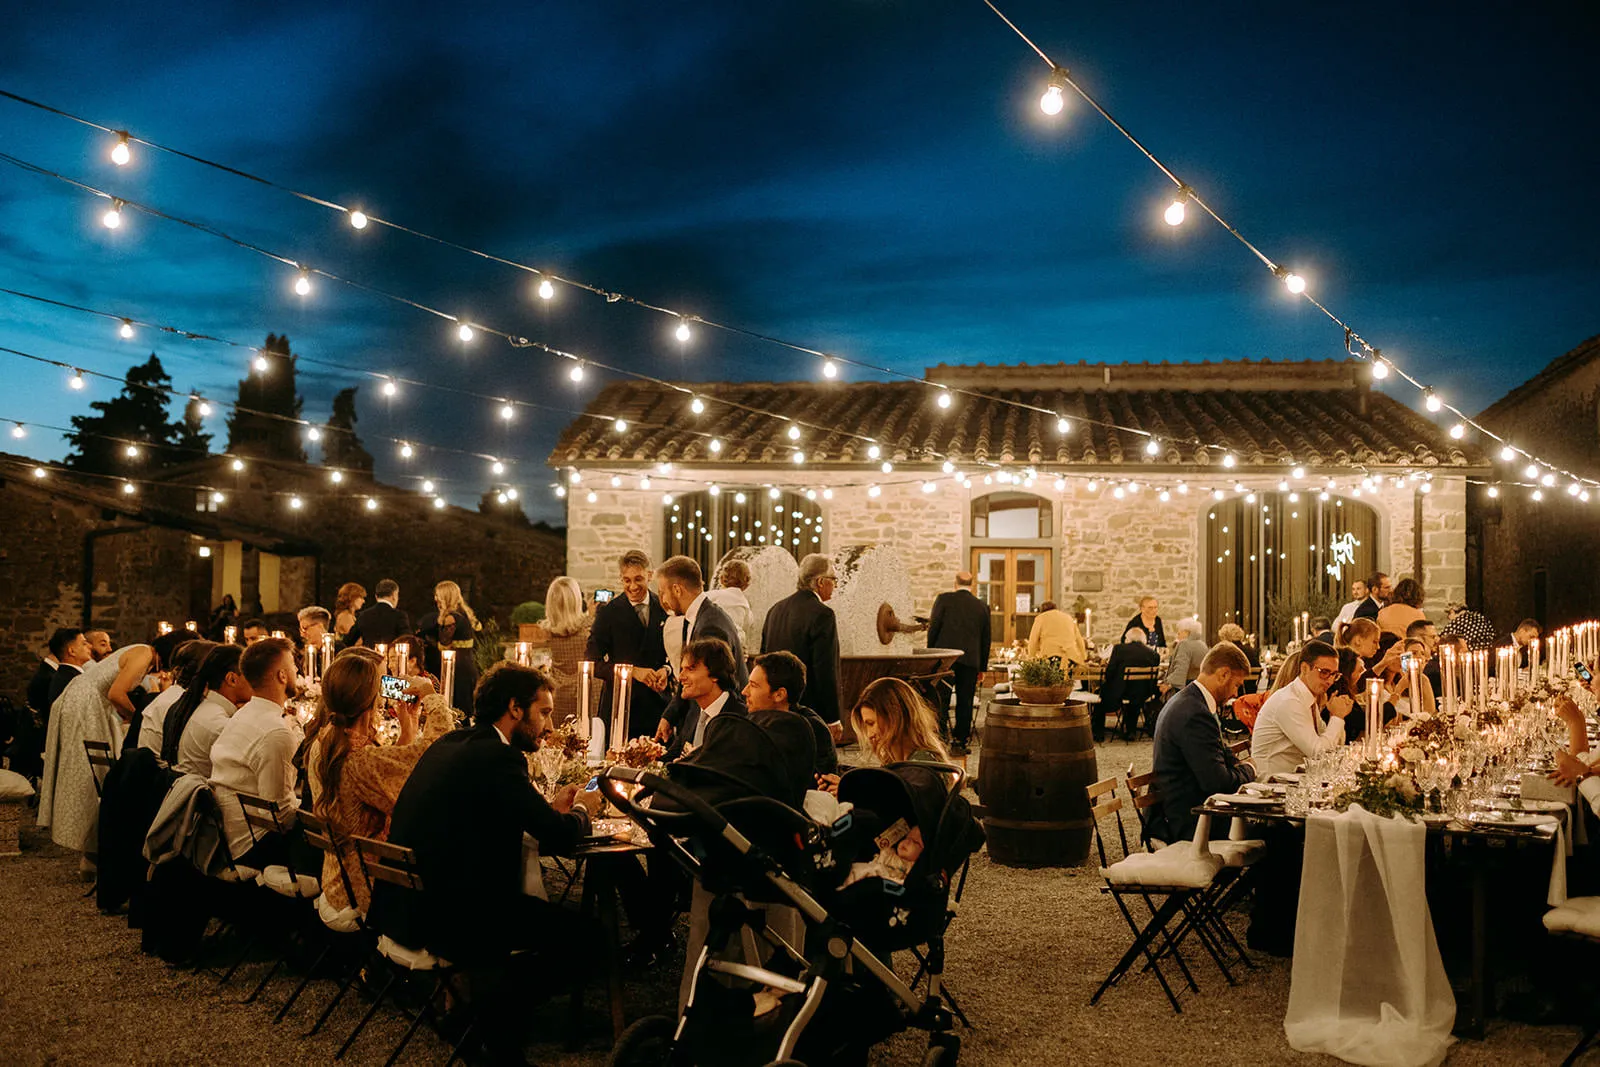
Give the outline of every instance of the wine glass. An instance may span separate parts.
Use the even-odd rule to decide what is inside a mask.
[[[553,745],[541,745],[538,750],[538,761],[545,784],[545,792],[547,799],[553,801],[559,788],[559,779],[564,759],[563,749]]]

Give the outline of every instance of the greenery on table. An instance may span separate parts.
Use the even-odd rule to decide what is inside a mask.
[[[1410,776],[1402,773],[1386,774],[1363,771],[1358,774],[1357,785],[1338,794],[1333,801],[1333,809],[1344,812],[1353,804],[1358,804],[1367,811],[1380,817],[1402,817],[1411,822],[1424,811],[1425,801],[1422,792]]]
[[[1045,687],[1064,686],[1068,684],[1069,678],[1056,657],[1039,657],[1020,660],[1012,678],[1013,686],[1019,685],[1027,687]]]

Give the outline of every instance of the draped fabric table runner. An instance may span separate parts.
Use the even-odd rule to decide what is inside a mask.
[[[1301,1052],[1323,1052],[1366,1067],[1436,1067],[1447,1053],[1455,1017],[1455,1001],[1437,944],[1425,892],[1425,825],[1400,818],[1380,818],[1353,804],[1345,814],[1314,813],[1306,820],[1306,840],[1288,1010],[1284,1026],[1290,1045]]]

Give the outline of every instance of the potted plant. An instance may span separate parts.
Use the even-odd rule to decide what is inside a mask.
[[[529,601],[518,604],[513,608],[510,618],[512,624],[518,628],[518,641],[530,643],[542,643],[548,638],[540,624],[545,616],[545,607],[541,602]]]
[[[1058,656],[1021,659],[1013,675],[1012,690],[1021,702],[1027,704],[1058,705],[1066,702],[1072,690],[1069,674],[1060,664]]]

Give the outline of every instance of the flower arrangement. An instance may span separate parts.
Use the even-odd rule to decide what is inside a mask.
[[[1412,776],[1406,772],[1386,773],[1364,770],[1358,774],[1357,785],[1340,793],[1334,798],[1333,807],[1339,811],[1346,811],[1353,804],[1358,804],[1367,811],[1380,817],[1401,817],[1411,821],[1425,810],[1424,796]]]
[[[665,747],[652,737],[642,736],[628,741],[620,753],[620,762],[626,766],[638,769],[648,768],[658,763],[665,754]]]
[[[581,757],[587,752],[588,742],[578,736],[574,723],[570,721],[561,726],[552,728],[546,732],[541,741],[544,746],[561,748],[565,758],[570,759]]]
[[[1450,742],[1453,736],[1453,725],[1451,721],[1441,716],[1420,712],[1411,719],[1407,734],[1406,741],[1425,750],[1442,748]]]

